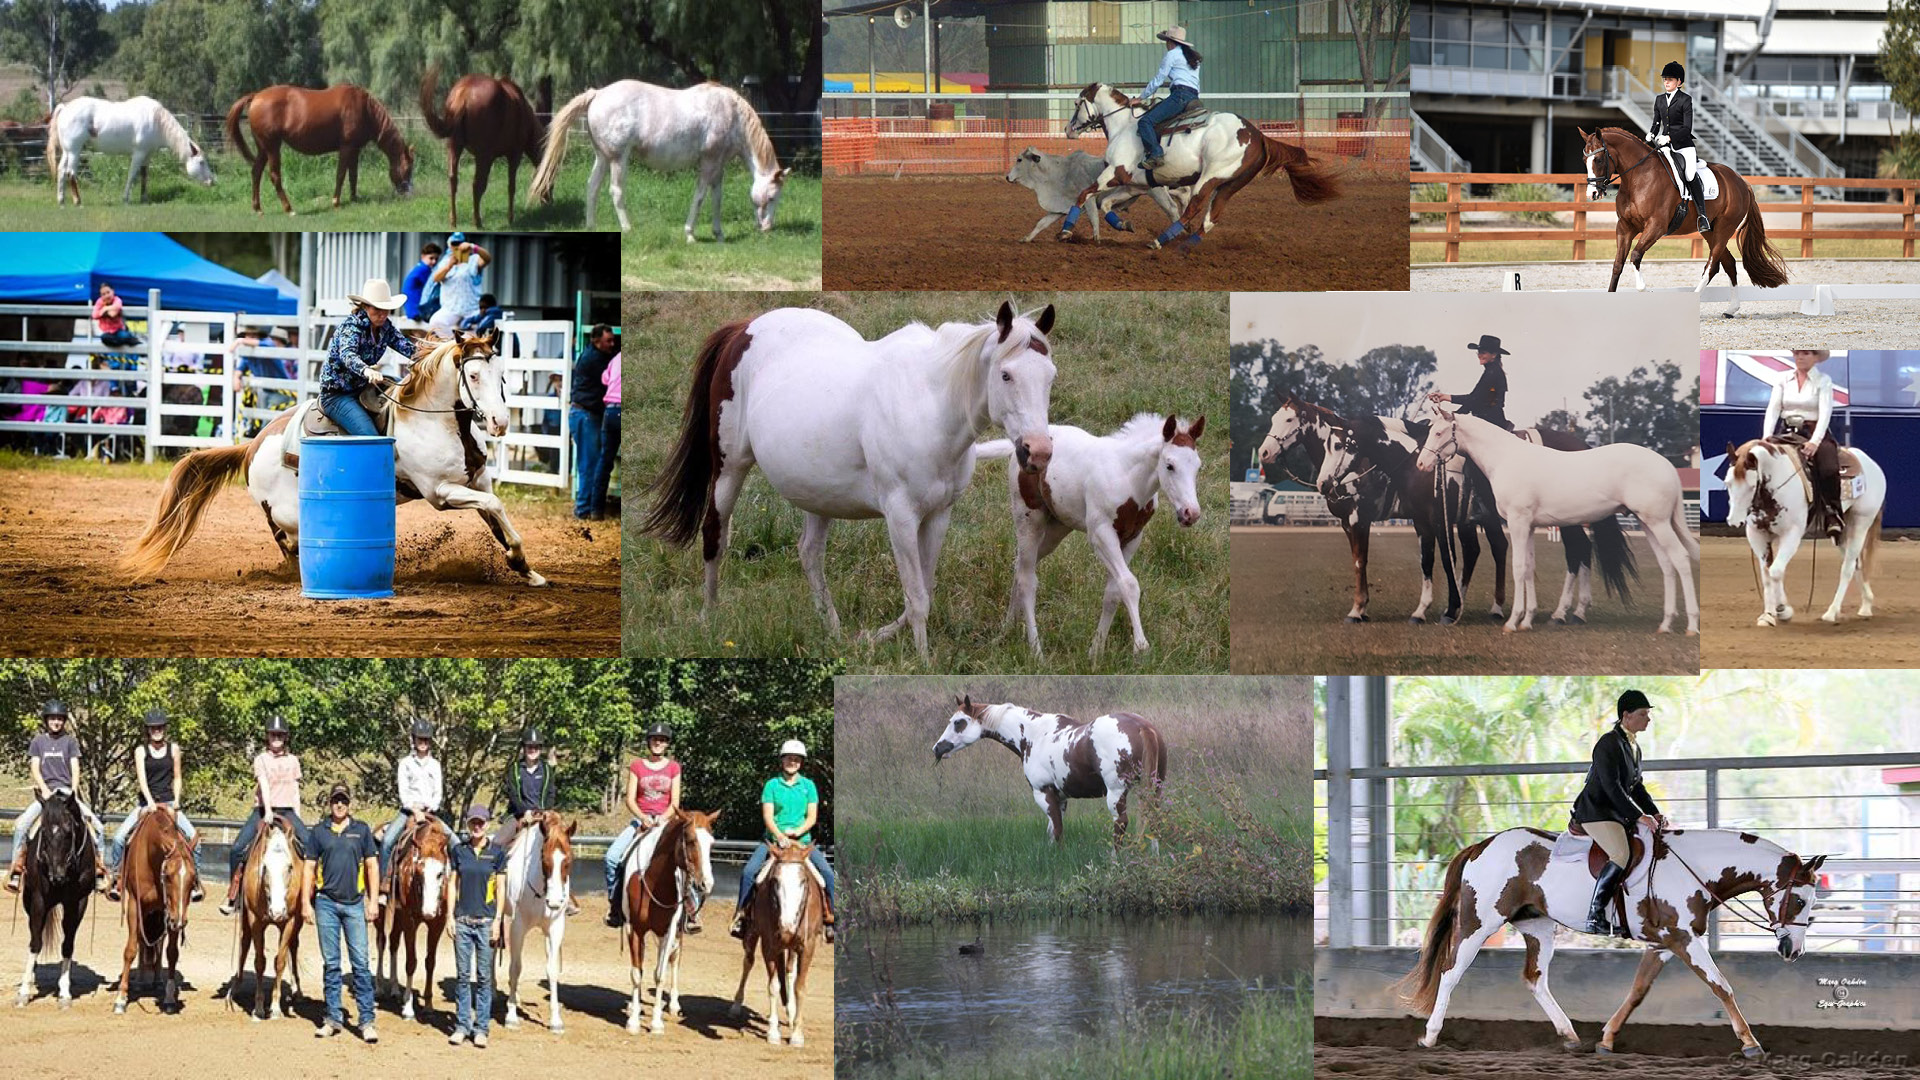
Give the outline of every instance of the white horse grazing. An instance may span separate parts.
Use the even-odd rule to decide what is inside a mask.
[[[570,896],[572,853],[571,841],[578,823],[564,824],[559,814],[548,811],[537,822],[518,831],[509,850],[501,903],[507,915],[510,957],[504,1023],[509,1029],[520,1026],[521,1008],[518,992],[524,942],[528,932],[536,926],[542,930],[546,945],[546,970],[549,1007],[548,1030],[563,1033],[558,978]]]
[[[1639,834],[1651,857],[1635,863],[1621,887],[1629,936],[1646,944],[1632,989],[1605,1026],[1595,1053],[1610,1054],[1618,1033],[1669,959],[1679,958],[1720,1001],[1747,1058],[1761,1056],[1762,1048],[1738,1009],[1730,986],[1709,953],[1708,912],[1732,902],[1727,912],[1774,934],[1778,954],[1789,963],[1802,955],[1815,897],[1815,876],[1827,856],[1805,859],[1750,833],[1721,829],[1673,829],[1655,833],[1642,827]],[[1428,925],[1418,963],[1400,984],[1404,1004],[1430,1017],[1420,1046],[1436,1045],[1452,993],[1485,942],[1508,922],[1526,938],[1525,982],[1569,1050],[1581,1047],[1580,1038],[1549,990],[1548,969],[1554,953],[1556,925],[1583,931],[1595,881],[1589,866],[1589,846],[1540,829],[1515,828],[1485,838],[1457,854],[1448,866],[1441,898]],[[1735,898],[1759,891],[1764,914],[1742,914],[1751,905]]]
[[[48,130],[47,163],[56,185],[56,202],[63,204],[70,186],[76,207],[82,203],[78,181],[79,155],[91,145],[100,152],[132,155],[122,202],[130,202],[134,179],[137,174],[143,203],[147,192],[147,159],[157,150],[167,148],[180,158],[189,179],[209,187],[216,181],[203,151],[169,111],[152,98],[140,96],[119,103],[85,96],[61,103],[54,109]]]
[[[1754,439],[1738,447],[1727,446],[1731,465],[1726,480],[1729,497],[1729,522],[1741,522],[1758,565],[1763,567],[1763,610],[1756,625],[1771,626],[1791,619],[1794,613],[1787,601],[1784,574],[1809,528],[1811,464],[1797,464],[1799,444]],[[1846,593],[1857,572],[1861,589],[1858,618],[1872,617],[1873,592],[1869,582],[1873,555],[1878,547],[1887,483],[1883,470],[1860,449],[1844,451],[1857,459],[1861,491],[1843,500],[1843,528],[1838,588],[1821,621],[1837,624]]]
[[[437,510],[473,509],[483,517],[506,552],[507,563],[533,586],[545,586],[546,579],[529,568],[520,536],[492,488],[485,440],[505,435],[509,418],[504,382],[504,361],[497,351],[498,332],[488,337],[470,337],[457,331],[453,340],[422,347],[408,375],[391,400],[369,388],[361,397],[370,410],[392,412],[386,432],[395,438],[397,502],[424,499]],[[318,423],[320,416],[316,398],[276,417],[247,443],[197,451],[182,458],[169,475],[151,523],[120,565],[133,578],[154,577],[190,538],[206,508],[228,477],[245,471],[252,501],[264,509],[274,537],[290,565],[298,560],[299,496],[295,458],[310,413]]]
[[[904,613],[871,636],[882,641],[910,626],[920,657],[929,658],[926,627],[939,556],[954,504],[968,487],[975,464],[974,440],[986,424],[998,424],[1012,441],[1022,469],[1042,473],[1053,452],[1046,416],[1055,369],[1047,336],[1055,319],[1051,304],[1034,319],[1003,303],[993,321],[931,328],[916,322],[872,343],[838,318],[813,309],[783,308],[717,329],[702,346],[686,404],[681,436],[665,467],[649,488],[655,502],[641,529],[679,547],[702,535],[707,611],[717,603],[719,575],[731,514],[749,471],[757,462],[777,492],[806,515],[798,551],[817,609],[835,636],[840,624],[826,585],[823,554],[831,521],[885,518],[905,599]]]
[[[1230,197],[1257,177],[1284,170],[1299,201],[1312,204],[1339,196],[1338,182],[1302,148],[1270,138],[1255,124],[1232,113],[1215,111],[1201,126],[1176,133],[1166,140],[1163,166],[1150,174],[1141,165],[1146,153],[1136,127],[1145,107],[1129,105],[1129,95],[1098,81],[1082,90],[1066,130],[1069,137],[1097,128],[1106,133],[1105,168],[1098,179],[1080,194],[1078,211],[1070,214],[1058,237],[1066,240],[1080,211],[1094,211],[1096,194],[1128,188],[1149,194],[1174,221],[1149,246],[1157,248],[1187,233],[1195,244],[1218,219]]]
[[[1437,410],[1415,465],[1427,473],[1463,452],[1483,471],[1512,539],[1513,609],[1504,627],[1507,632],[1530,629],[1537,604],[1533,532],[1536,525],[1585,525],[1624,509],[1636,514],[1648,536],[1663,575],[1664,605],[1658,632],[1669,633],[1675,613],[1676,577],[1683,590],[1688,636],[1697,635],[1699,611],[1691,564],[1699,558],[1698,541],[1687,526],[1681,483],[1674,467],[1654,451],[1634,444],[1616,443],[1574,453],[1552,450],[1517,438],[1501,427],[1474,416]]]
[[[658,171],[675,171],[699,166],[698,180],[685,224],[686,240],[693,243],[695,222],[704,199],[711,198],[714,240],[722,240],[721,197],[725,166],[735,157],[743,158],[753,174],[751,197],[760,231],[771,231],[775,211],[788,171],[780,167],[772,143],[752,106],[738,92],[714,82],[675,90],[625,79],[602,88],[586,90],[566,103],[548,125],[545,150],[529,192],[530,203],[549,201],[564,155],[572,122],[584,113],[596,156],[587,184],[585,213],[586,227],[593,228],[600,186],[611,168],[609,192],[623,232],[632,227],[624,206],[623,184],[629,152],[638,149],[641,164]]]
[[[1010,461],[1007,479],[1016,534],[1015,572],[1006,622],[1024,615],[1028,641],[1036,658],[1043,654],[1035,613],[1038,563],[1072,532],[1083,531],[1108,574],[1103,606],[1089,654],[1098,657],[1119,604],[1124,603],[1132,623],[1135,653],[1149,649],[1138,610],[1140,586],[1129,565],[1163,493],[1172,501],[1176,522],[1188,528],[1201,518],[1195,484],[1201,461],[1195,443],[1204,429],[1204,415],[1185,427],[1175,417],[1141,412],[1108,437],[1097,437],[1075,426],[1050,425],[1054,454],[1044,474],[1029,474]],[[1013,445],[1005,439],[978,444],[975,455],[982,460],[1013,458]]]

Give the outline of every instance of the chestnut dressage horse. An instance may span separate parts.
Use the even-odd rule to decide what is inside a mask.
[[[706,812],[674,810],[656,843],[649,864],[641,868],[628,861],[622,883],[626,914],[626,934],[630,955],[632,990],[626,1027],[629,1034],[638,1034],[643,1010],[642,995],[646,938],[650,934],[660,941],[652,981],[654,1004],[650,1030],[655,1036],[664,1032],[663,1005],[669,1004],[676,1018],[682,1015],[678,987],[683,914],[689,891],[697,885],[702,894],[711,894],[714,885],[711,868],[712,826],[722,811]]]
[[[339,208],[342,183],[349,184],[350,199],[356,199],[359,158],[366,144],[375,143],[388,158],[390,182],[402,194],[410,192],[414,153],[385,107],[364,88],[351,84],[341,84],[320,91],[279,84],[241,97],[231,106],[225,121],[226,139],[252,167],[252,206],[260,214],[260,178],[266,169],[286,213],[295,213],[282,184],[281,155],[283,146],[309,156],[338,152],[333,208]],[[258,144],[257,154],[248,147],[239,130],[243,112]]]
[[[420,89],[419,101],[424,119],[435,136],[447,141],[449,182],[449,227],[458,228],[459,159],[463,150],[472,155],[475,169],[472,184],[474,229],[482,229],[482,202],[495,159],[505,158],[508,170],[507,224],[512,227],[519,160],[524,155],[530,165],[538,165],[545,130],[519,87],[510,79],[477,74],[463,76],[448,90],[444,116],[436,109],[438,66],[430,66]]]
[[[34,992],[35,961],[46,946],[55,908],[60,909],[61,951],[58,998],[61,1009],[72,1007],[71,974],[76,936],[94,889],[97,854],[87,825],[73,793],[56,790],[43,803],[43,813],[32,838],[14,833],[13,844],[27,846],[21,893],[29,924],[29,944],[16,1000],[16,1006],[26,1007]]]
[[[791,1046],[803,1046],[802,1012],[808,969],[823,932],[826,892],[819,871],[808,862],[815,846],[794,844],[783,849],[773,847],[756,880],[745,932],[742,975],[730,1013],[737,1018],[745,1012],[744,996],[757,944],[768,976],[769,1004],[767,1016],[767,1036],[769,1044],[780,1045],[780,1015],[783,1004],[787,1010]]]
[[[1617,176],[1616,213],[1616,251],[1608,291],[1617,291],[1630,246],[1635,289],[1646,289],[1640,273],[1641,258],[1657,241],[1672,232],[1683,197],[1663,156],[1632,133],[1618,128],[1602,128],[1590,133],[1577,128],[1585,141],[1583,151],[1590,200],[1604,199]],[[1753,190],[1734,169],[1721,163],[1702,163],[1718,181],[1719,192],[1704,208],[1712,228],[1703,238],[1708,241],[1708,255],[1695,291],[1703,289],[1717,271],[1725,270],[1731,285],[1738,285],[1734,256],[1727,250],[1736,231],[1740,231],[1740,256],[1754,285],[1773,288],[1789,281],[1783,261],[1768,240]],[[1740,303],[1736,295],[1725,317],[1734,317]],[[1690,232],[1682,221],[1678,236]]]
[[[293,996],[299,996],[298,942],[304,919],[302,899],[306,880],[305,863],[293,828],[282,816],[275,814],[262,823],[243,865],[240,909],[238,961],[226,995],[229,1009],[235,1000],[250,949],[254,956],[254,995],[250,1014],[257,1020],[282,1016],[282,981],[289,966],[293,972]],[[272,984],[265,982],[266,935],[269,926],[279,930]]]
[[[436,954],[450,914],[451,860],[449,836],[429,821],[416,824],[397,846],[393,858],[393,890],[377,921],[376,977],[384,976],[389,990],[402,992],[402,1018],[414,1019],[414,977],[417,960],[416,931],[425,928],[425,985],[421,997],[421,1009],[432,1008]],[[397,978],[399,951],[403,940],[406,948],[406,979],[403,990]]]
[[[180,832],[171,809],[158,809],[142,817],[129,838],[123,864],[123,902],[128,934],[118,995],[113,1006],[116,1014],[126,1013],[136,958],[151,980],[161,978],[161,955],[164,947],[166,971],[160,991],[161,1008],[171,1010],[180,1006],[178,963],[180,945],[187,927],[188,906],[197,878],[192,856],[199,838],[189,841]]]

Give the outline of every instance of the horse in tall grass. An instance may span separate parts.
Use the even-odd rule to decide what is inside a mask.
[[[320,91],[279,84],[241,97],[229,108],[224,127],[226,138],[252,167],[252,207],[259,214],[261,171],[267,171],[287,215],[295,213],[282,184],[282,147],[309,155],[338,153],[332,208],[339,209],[342,184],[348,185],[350,199],[356,199],[360,155],[368,143],[376,144],[388,158],[390,180],[397,193],[410,193],[414,163],[413,150],[385,107],[364,88],[351,84],[340,84]],[[257,151],[248,147],[239,127],[243,113],[258,145]]]
[[[1740,522],[1762,575],[1763,610],[1756,624],[1770,627],[1791,619],[1794,613],[1787,601],[1784,574],[1811,525],[1812,485],[1811,466],[1801,455],[1802,442],[1759,438],[1727,449],[1731,464],[1725,480],[1729,498],[1728,522]],[[1882,515],[1889,485],[1881,466],[1856,447],[1841,450],[1844,500],[1838,585],[1832,601],[1820,620],[1834,625],[1853,579],[1858,576],[1862,594],[1857,616],[1863,620],[1873,615],[1873,592],[1868,579],[1880,539]],[[1859,493],[1853,495],[1844,481],[1858,477]]]
[[[737,1018],[745,1014],[744,997],[757,946],[768,978],[767,1038],[770,1045],[781,1045],[781,1013],[784,1006],[789,1027],[788,1046],[805,1046],[802,1013],[809,966],[823,935],[826,887],[818,869],[809,862],[815,846],[795,844],[784,847],[772,847],[755,883],[750,917],[746,923],[742,975],[729,1013]]]
[[[419,101],[425,121],[435,136],[447,141],[449,184],[449,228],[458,228],[459,161],[463,151],[472,154],[474,167],[472,184],[474,229],[482,229],[482,202],[494,160],[505,157],[508,173],[507,223],[512,226],[519,163],[523,154],[530,165],[537,165],[544,133],[538,118],[519,87],[510,79],[477,74],[465,75],[448,90],[444,115],[436,109],[438,66],[430,66],[421,85]]]
[[[752,106],[736,90],[711,82],[682,89],[671,89],[633,80],[625,80],[577,94],[555,114],[547,130],[545,150],[530,190],[530,200],[549,202],[564,157],[571,127],[583,114],[596,156],[586,189],[585,225],[593,228],[600,185],[611,175],[609,190],[623,232],[632,227],[624,206],[624,182],[629,154],[638,150],[641,164],[657,171],[674,171],[698,167],[698,178],[685,225],[685,240],[693,243],[695,223],[704,200],[711,199],[714,240],[722,240],[721,195],[726,165],[736,157],[743,159],[753,174],[751,197],[759,230],[769,232],[788,171],[780,166],[772,143]]]
[[[46,159],[50,175],[54,178],[57,204],[64,204],[66,192],[70,189],[76,206],[82,205],[78,179],[79,157],[90,145],[99,152],[132,155],[122,201],[130,203],[133,183],[137,175],[143,204],[147,196],[147,161],[155,151],[165,148],[179,157],[189,179],[209,187],[216,181],[203,150],[170,112],[150,97],[140,96],[117,103],[91,97],[79,97],[56,106],[48,122]]]

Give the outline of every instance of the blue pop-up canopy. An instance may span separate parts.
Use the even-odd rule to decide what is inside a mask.
[[[109,283],[127,304],[144,304],[149,288],[160,288],[163,306],[178,310],[232,311],[263,314],[291,314],[297,311],[297,300],[204,258],[162,233],[115,232],[111,233],[0,233],[0,302],[89,303],[97,296],[100,283]]]

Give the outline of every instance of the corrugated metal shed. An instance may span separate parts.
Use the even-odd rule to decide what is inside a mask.
[[[617,288],[617,282],[590,282],[584,273],[572,270],[553,253],[552,238],[544,235],[468,232],[468,238],[495,256],[484,272],[483,289],[496,295],[505,307],[547,307],[571,316],[576,290]],[[445,245],[447,233],[389,232],[381,233],[316,233],[315,298],[324,303],[358,289],[368,277],[385,277],[397,292],[401,280],[418,259],[419,248],[430,239]],[[608,243],[618,243],[617,238],[609,236]]]

